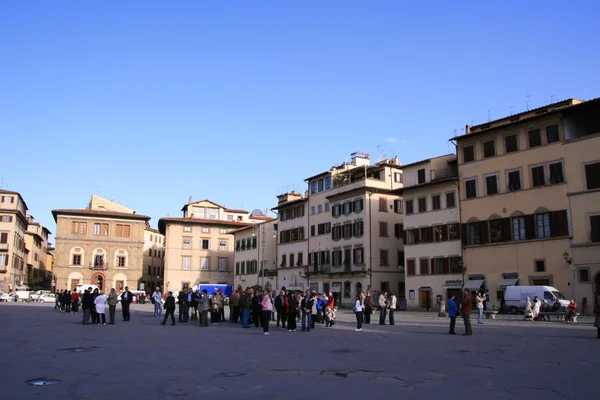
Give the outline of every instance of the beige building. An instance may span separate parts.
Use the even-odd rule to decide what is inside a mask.
[[[21,195],[17,192],[0,189],[0,290],[7,293],[13,290],[20,285],[24,285],[27,278],[27,270],[26,266],[27,258],[27,252],[25,244],[25,239],[28,223],[26,217],[28,208]]]
[[[455,155],[445,155],[402,166],[405,186],[400,190],[403,196],[404,206],[404,233],[401,224],[395,231],[395,235],[404,237],[406,286],[408,309],[418,309],[427,310],[437,308],[437,300],[446,301],[448,294],[460,295],[462,284],[462,271],[460,267],[462,252],[460,237],[460,214],[458,204],[458,167]]]
[[[134,211],[110,201],[94,195],[87,208],[81,209],[65,209],[53,210],[52,213],[57,224],[56,235],[56,245],[53,270],[55,277],[57,290],[66,289],[73,290],[77,284],[96,284],[103,290],[114,288],[120,293],[127,285],[131,290],[143,288],[144,236],[145,230],[150,217],[138,214]]]
[[[156,287],[160,287],[162,292],[162,286],[164,270],[164,251],[165,237],[156,229],[146,226],[144,233],[144,256],[142,281],[144,284],[142,288],[148,292],[154,291]]]
[[[47,270],[48,238],[51,233],[47,228],[34,221],[34,219],[31,215],[27,215],[28,224],[25,239],[26,248],[28,252],[27,257],[27,265],[26,280],[25,284],[32,289],[50,289],[52,281],[52,272]]]
[[[273,290],[277,287],[277,271],[276,258],[277,244],[276,219],[271,220],[233,230],[234,242],[235,248],[233,261],[235,266],[233,286],[237,289],[245,289],[249,287]]]
[[[186,287],[193,287],[202,284],[220,284],[233,285],[233,272],[234,236],[231,231],[264,221],[264,215],[251,215],[246,210],[230,209],[208,200],[194,201],[190,198],[189,202],[182,208],[183,218],[164,217],[159,220],[159,232],[165,236],[164,273],[164,284],[168,290],[179,290]]]
[[[316,292],[333,292],[338,304],[351,305],[358,291],[393,291],[400,299],[405,297],[403,265],[404,256],[402,239],[394,236],[395,224],[402,224],[401,197],[394,191],[402,187],[402,170],[398,159],[383,160],[371,166],[369,154],[352,153],[351,161],[306,179],[309,189],[307,208],[308,213],[308,269],[309,287]]]
[[[462,227],[463,257],[467,272],[466,287],[475,290],[481,287],[489,291],[491,303],[498,306],[506,285],[553,285],[567,296],[573,295],[574,274],[572,261],[576,250],[571,248],[571,237],[574,227],[580,232],[575,239],[579,249],[593,247],[591,237],[585,233],[591,231],[592,216],[595,209],[593,189],[583,188],[583,178],[587,165],[596,159],[595,151],[580,153],[577,141],[593,142],[584,139],[599,131],[597,100],[586,103],[572,99],[476,126],[467,126],[466,134],[455,138],[458,152],[460,185],[460,207]],[[577,251],[583,270],[591,269],[598,259],[593,250],[585,255]],[[581,222],[570,224],[574,214],[572,201],[579,202],[578,196],[585,205],[577,213]],[[568,197],[569,187],[573,187],[573,193]],[[574,157],[567,160],[567,153]]]
[[[308,198],[301,195],[300,193],[294,191],[277,196],[278,200],[278,205],[272,209],[278,213],[277,229],[278,233],[277,244],[277,289],[284,287],[288,290],[297,290],[304,291],[308,289],[307,269],[308,259]]]

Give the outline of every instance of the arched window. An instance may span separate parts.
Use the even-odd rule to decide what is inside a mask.
[[[115,253],[114,266],[118,268],[127,268],[128,266],[128,254],[126,250],[122,249],[118,249]]]
[[[100,248],[96,248],[93,252],[92,268],[96,270],[103,270],[107,268],[108,268],[107,252],[104,249]]]
[[[83,266],[85,262],[84,257],[84,250],[80,247],[75,247],[70,250],[69,261],[70,265],[75,266]]]

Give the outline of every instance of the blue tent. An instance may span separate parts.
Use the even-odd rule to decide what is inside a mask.
[[[199,286],[200,291],[207,290],[208,294],[212,296],[212,293],[217,292],[220,288],[222,291],[224,296],[227,297],[231,296],[232,292],[232,286],[230,285],[218,284],[200,284],[200,288]]]

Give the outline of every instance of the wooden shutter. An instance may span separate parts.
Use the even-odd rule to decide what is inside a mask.
[[[501,218],[502,239],[503,242],[507,242],[512,240],[512,227],[510,218],[503,218],[502,220]]]
[[[536,237],[536,231],[535,216],[533,215],[525,215],[524,217],[525,229],[525,239],[535,239]]]
[[[461,224],[461,230],[460,228],[461,234],[461,238],[463,247],[464,246],[469,245],[468,236],[468,224],[464,223],[465,224]]]
[[[488,221],[480,221],[480,230],[481,244],[485,244],[490,242],[489,237],[489,225]]]
[[[561,210],[559,211],[555,211],[551,213],[550,220],[551,236],[554,237],[569,236],[568,222],[567,211],[565,210]]]
[[[450,273],[449,261],[450,261],[448,257],[447,257],[443,259],[443,273],[446,274]]]
[[[436,273],[435,263],[435,259],[433,258],[430,259],[431,269],[431,275],[435,275]]]

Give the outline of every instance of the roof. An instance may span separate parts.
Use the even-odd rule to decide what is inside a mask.
[[[445,183],[449,182],[458,181],[458,176],[450,176],[452,177],[448,177],[435,180],[420,184],[408,186],[405,186],[401,188],[391,191],[395,194],[400,194],[407,191],[419,189],[424,187],[433,186],[441,183]]]
[[[583,101],[575,99],[570,99],[555,103],[517,114],[509,116],[483,124],[470,127],[468,133],[451,138],[450,140],[460,140],[493,131],[499,129],[531,121],[561,112],[568,111],[581,107],[593,105],[600,102],[600,98],[596,98],[587,101]]]
[[[248,225],[241,228],[235,229],[229,232],[230,233],[235,233],[260,226],[264,224],[276,221],[276,219],[269,219],[271,220],[255,224]]]
[[[250,216],[249,219],[254,219],[258,220],[269,221],[273,219],[273,218],[267,216],[261,215],[263,216]]]
[[[395,194],[393,190],[388,189],[384,189],[366,186],[363,186],[349,190],[340,192],[327,196],[326,195],[326,199],[330,199],[335,197],[347,195],[354,192],[358,192],[362,191],[378,193],[389,194]]]
[[[143,220],[147,221],[151,219],[151,217],[146,215],[126,213],[111,211],[94,210],[86,209],[59,209],[51,211],[56,222],[57,220],[57,216],[61,214],[69,215],[90,216],[111,217],[121,219],[130,219]]]
[[[145,230],[148,231],[155,233],[160,233],[158,229],[155,229],[151,227],[147,226],[146,225]]]
[[[450,156],[454,156],[456,155],[452,153],[448,153],[448,154],[443,155],[425,159],[407,164],[402,165],[401,167],[404,168],[413,166],[424,163],[429,162],[432,160],[439,158]]]
[[[208,199],[204,199],[202,200],[190,202],[186,204],[182,207],[181,211],[184,211],[187,206],[203,202],[208,202],[218,207],[223,209],[228,212],[235,213],[244,213],[248,214],[248,210],[234,209],[230,209],[215,202]]]
[[[40,241],[44,241],[44,238],[42,236],[35,232],[29,231],[25,231],[25,234],[32,235],[32,236],[36,236]]]
[[[28,208],[23,198],[19,192],[12,191],[1,189],[0,190],[0,195],[3,194],[15,195],[19,196],[24,205],[26,210],[28,210]]]
[[[44,230],[50,235],[52,234],[50,230],[45,227],[41,225],[37,222],[29,222],[28,225],[39,226],[40,226],[42,230]]]
[[[308,201],[308,198],[301,198],[303,199],[299,199],[287,202],[280,204],[276,207],[271,208],[271,210],[276,210],[301,203],[304,202]]]
[[[164,235],[165,233],[167,223],[192,224],[217,225],[237,227],[244,227],[248,225],[254,225],[246,222],[229,221],[225,220],[211,219],[186,218],[180,217],[163,217],[165,218],[160,218],[158,224],[159,232]]]

